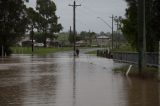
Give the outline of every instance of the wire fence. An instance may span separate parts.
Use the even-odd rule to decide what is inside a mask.
[[[107,50],[97,50],[97,56],[100,56],[108,58],[112,58],[114,61],[121,62],[125,63],[138,64],[139,57],[139,53],[137,52],[110,52]],[[146,52],[146,63],[148,66],[152,66],[157,67],[160,65],[159,60],[159,53],[157,52]]]

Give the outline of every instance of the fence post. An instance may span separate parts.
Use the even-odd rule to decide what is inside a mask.
[[[160,40],[159,42],[159,52],[158,53],[159,59],[158,63],[159,71],[158,78],[160,82]]]
[[[158,54],[159,58],[158,64],[159,70],[158,78],[159,82],[160,82],[160,40],[159,42],[159,50]],[[160,83],[159,83],[158,87],[159,85],[158,89],[159,87],[159,92],[158,90],[159,94],[159,100],[160,98]],[[160,103],[160,102],[159,101],[159,103]]]

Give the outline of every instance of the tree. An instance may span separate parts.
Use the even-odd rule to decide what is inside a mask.
[[[146,7],[146,33],[147,51],[150,52],[156,52],[158,49],[158,44],[157,42],[160,38],[160,36],[158,35],[160,27],[160,21],[159,23],[160,15],[160,11],[159,6],[160,8],[160,2],[157,0],[146,0],[145,9]],[[133,47],[137,49],[138,49],[138,21],[137,7],[138,3],[137,0],[126,0],[127,4],[128,4],[128,8],[126,10],[126,19],[123,19],[122,22],[123,24],[122,31],[125,37],[132,46]]]
[[[92,43],[92,40],[96,38],[96,33],[94,32],[89,32],[89,43],[91,47]]]
[[[33,38],[34,38],[36,42],[41,43],[43,42],[45,38],[44,37],[42,33],[39,33],[37,32],[35,33]]]
[[[122,22],[123,24],[122,31],[125,37],[132,46],[132,47],[137,48],[138,48],[138,36],[137,21],[138,23],[137,16],[137,1],[135,0],[126,0],[128,4],[129,7],[126,9],[126,19],[123,19]]]
[[[96,39],[96,34],[97,33],[93,32],[88,31],[90,32],[82,31],[80,34],[81,39],[86,41],[87,42],[88,40],[90,47],[92,43],[93,38],[94,39]]]
[[[102,35],[106,35],[105,32],[101,31],[100,33],[101,37]]]
[[[44,38],[43,44],[44,42],[44,47],[46,47],[46,41],[47,37],[51,37],[50,38],[54,37],[54,33],[59,32],[61,29],[62,31],[62,25],[57,23],[58,18],[55,13],[56,11],[56,6],[54,2],[50,0],[37,0],[37,4],[36,9],[40,15],[41,16],[40,20],[38,24],[39,24],[39,28],[38,30],[42,33],[43,33],[45,40]]]
[[[152,9],[153,13],[151,14],[152,18],[151,17],[152,22],[150,23],[150,27],[152,31],[151,34],[153,35],[153,39],[152,37],[154,43],[152,43],[157,45],[154,46],[154,50],[156,50],[157,52],[158,48],[158,41],[160,41],[160,37],[159,33],[160,29],[160,20],[159,22],[160,16],[160,1],[159,0],[155,0],[153,3],[153,5]]]
[[[74,34],[71,30],[69,33],[68,40],[70,43],[71,44],[75,43],[74,42]],[[76,39],[76,38],[75,37],[75,39]]]
[[[3,56],[4,54],[9,55],[11,54],[11,50],[10,47],[16,43],[17,39],[25,33],[25,30],[27,26],[27,21],[25,9],[26,8],[24,4],[23,0],[0,0],[0,31],[0,55],[2,55],[2,50],[3,52]]]
[[[41,18],[39,14],[32,8],[31,7],[26,9],[28,21],[28,30],[32,30],[34,28],[38,28],[38,24],[39,18]]]
[[[80,35],[83,40],[87,40],[87,39],[89,35],[89,33],[85,31],[82,31],[80,34]]]
[[[34,44],[33,40],[34,36],[34,29],[37,28],[38,30],[38,22],[39,18],[41,18],[39,14],[32,8],[31,7],[27,9],[26,8],[27,13],[28,23],[28,29],[30,32],[30,37],[32,40],[32,53],[34,49],[33,50]]]

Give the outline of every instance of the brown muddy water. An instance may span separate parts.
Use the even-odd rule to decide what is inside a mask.
[[[45,56],[17,55],[13,55],[10,57],[4,59],[0,59],[0,106],[160,106],[160,84],[156,81],[151,79],[129,78],[119,74],[116,74],[111,70],[115,67],[121,66],[121,64],[115,63],[111,60],[98,57],[91,56],[81,53],[80,56],[74,59],[71,52],[66,52],[62,53],[52,54]]]

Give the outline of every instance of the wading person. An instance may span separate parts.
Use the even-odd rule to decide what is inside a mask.
[[[76,55],[79,56],[79,49],[77,47],[76,51]]]

